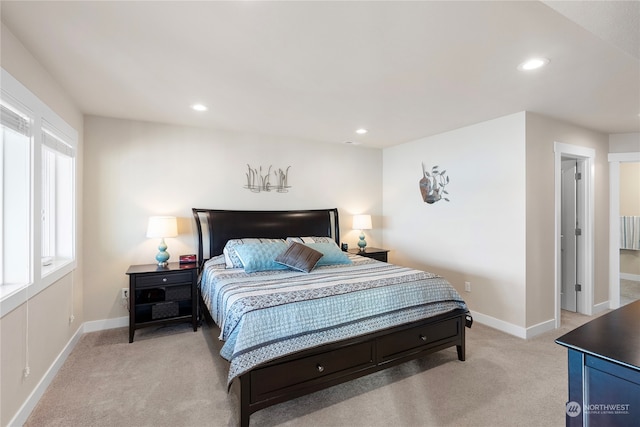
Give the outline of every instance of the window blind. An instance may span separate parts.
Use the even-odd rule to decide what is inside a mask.
[[[8,128],[16,132],[25,136],[30,136],[30,120],[25,116],[10,108],[4,104],[0,104],[0,122],[3,126]]]
[[[48,126],[43,126],[42,141],[43,145],[57,152],[65,155],[69,157],[75,157],[75,151],[72,146],[61,138],[55,135],[55,131],[51,130]]]

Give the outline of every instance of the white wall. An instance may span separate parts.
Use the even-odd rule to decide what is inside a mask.
[[[636,153],[640,152],[640,133],[636,132],[637,133],[610,134],[609,137],[609,153]]]
[[[338,207],[340,213],[342,240],[354,247],[360,234],[350,229],[352,214],[369,213],[373,216],[373,229],[367,234],[369,246],[382,245],[381,216],[382,210],[382,150],[342,144],[328,144],[245,133],[229,132],[89,116],[85,118],[85,280],[84,307],[87,321],[120,318],[129,314],[120,304],[120,288],[128,286],[126,271],[130,264],[148,264],[154,262],[158,240],[145,238],[147,220],[150,215],[168,214],[179,217],[179,238],[166,239],[173,261],[181,254],[197,252],[191,208],[276,210],[328,208]],[[290,168],[289,177],[291,187],[288,193],[254,193],[244,188],[247,164],[256,167]]]
[[[522,112],[386,149],[383,155],[383,209],[385,221],[384,242],[393,250],[390,261],[436,272],[446,277],[459,291],[478,320],[518,336],[529,337],[553,327],[555,291],[554,278],[555,219],[556,213],[554,194],[554,141],[595,149],[595,209],[594,302],[601,305],[605,302],[608,289],[608,185],[607,136],[563,122],[527,112]],[[448,171],[452,183],[447,188],[450,194],[451,203],[441,201],[429,206],[422,201],[418,187],[422,160],[428,168],[436,164]],[[471,281],[471,294],[464,291],[464,281]]]
[[[594,189],[594,218],[593,301],[595,305],[604,306],[608,298],[609,250],[609,185],[608,140],[607,135],[534,113],[527,113],[526,126],[527,152],[527,185],[526,189],[527,211],[527,327],[545,323],[554,318],[555,279],[554,274],[556,236],[554,228],[556,218],[554,180],[554,142],[593,149],[595,153],[593,164]]]
[[[29,397],[43,391],[55,372],[52,368],[58,356],[64,352],[70,341],[78,332],[83,321],[82,290],[82,211],[80,206],[76,214],[77,226],[77,269],[36,295],[24,293],[24,303],[0,318],[0,425],[6,426],[24,405],[35,404],[38,398],[28,401]],[[82,134],[83,118],[81,112],[55,80],[2,23],[1,30],[1,66],[79,132],[76,173],[78,205],[82,205],[82,167],[83,147]],[[28,363],[31,374],[25,379],[22,372]],[[76,319],[70,324],[69,318],[72,313]]]
[[[522,112],[475,125],[385,149],[383,156],[383,209],[385,222],[384,239],[386,247],[392,249],[390,256],[392,262],[432,271],[445,276],[459,291],[472,311],[515,325],[525,327],[525,113]],[[421,161],[429,168],[435,164],[446,170],[451,182],[447,188],[451,202],[440,201],[430,205],[422,202],[418,182],[422,176]],[[471,281],[472,293],[464,292],[464,281]]]

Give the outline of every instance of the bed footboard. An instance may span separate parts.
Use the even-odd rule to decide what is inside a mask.
[[[351,339],[329,344],[281,358],[262,365],[241,376],[234,382],[240,399],[240,426],[245,427],[249,426],[250,415],[259,410],[280,403],[378,371],[451,347],[456,345],[458,360],[465,361],[465,325],[470,326],[470,315],[465,311],[460,309],[431,318]]]

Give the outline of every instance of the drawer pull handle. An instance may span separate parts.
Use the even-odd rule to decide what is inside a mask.
[[[427,341],[427,337],[426,336],[421,334],[420,337],[421,340],[423,341]]]
[[[325,368],[320,364],[318,364],[317,367],[317,371],[321,373],[322,372],[323,372]]]
[[[165,276],[162,280],[163,282],[167,282],[167,278]]]

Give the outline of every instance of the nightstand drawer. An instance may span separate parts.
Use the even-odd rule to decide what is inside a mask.
[[[459,318],[444,321],[437,324],[428,326],[411,328],[399,333],[381,337],[378,341],[378,353],[381,361],[396,358],[415,351],[421,351],[421,347],[428,347],[437,345],[442,341],[456,337],[461,326]]]
[[[174,271],[170,274],[161,273],[155,274],[147,274],[141,275],[136,278],[136,287],[147,287],[173,284],[186,283],[191,283],[192,279],[192,273],[188,271],[176,273]]]

